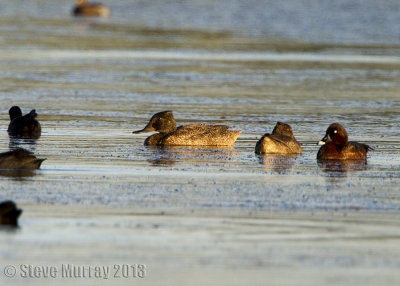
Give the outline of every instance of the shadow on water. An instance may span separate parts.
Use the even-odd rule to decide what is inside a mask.
[[[263,155],[256,155],[259,160],[259,163],[263,165],[265,169],[265,170],[270,171],[276,172],[280,174],[284,174],[292,169],[295,163],[298,156],[297,154],[289,155],[266,154],[265,154]]]

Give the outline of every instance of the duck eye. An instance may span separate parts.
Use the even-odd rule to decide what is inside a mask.
[[[338,131],[336,130],[334,130],[335,135]]]

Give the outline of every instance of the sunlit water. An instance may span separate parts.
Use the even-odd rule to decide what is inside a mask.
[[[0,177],[0,199],[12,199],[25,209],[17,232],[0,232],[1,264],[33,263],[51,265],[71,262],[78,264],[145,263],[150,270],[148,278],[139,283],[163,283],[167,277],[175,285],[196,277],[199,286],[212,280],[234,285],[248,284],[248,277],[254,277],[254,285],[263,285],[267,276],[275,286],[278,282],[299,285],[299,278],[307,277],[303,285],[368,284],[396,284],[398,280],[400,184],[400,95],[399,4],[395,1],[368,2],[288,1],[253,1],[245,6],[239,2],[209,1],[181,2],[137,1],[108,1],[113,15],[108,19],[72,19],[69,15],[72,1],[23,1],[19,3],[1,1],[0,60],[0,148],[4,152],[11,146],[7,133],[9,107],[18,103],[25,113],[36,108],[44,131],[38,142],[16,142],[45,160],[40,170],[20,177],[6,172]],[[135,135],[131,131],[143,128],[153,113],[172,109],[178,124],[200,123],[225,124],[243,131],[233,148],[157,148],[142,146],[147,134]],[[339,122],[345,126],[351,139],[373,146],[366,164],[317,164],[317,143],[331,122]],[[271,132],[277,120],[290,123],[305,152],[295,157],[258,156],[253,153],[256,142],[265,132]],[[76,284],[74,280],[63,279],[63,284]],[[53,283],[43,279],[31,283]],[[12,282],[26,283],[23,278]],[[114,284],[127,282],[113,279]],[[44,248],[52,254],[43,255]]]

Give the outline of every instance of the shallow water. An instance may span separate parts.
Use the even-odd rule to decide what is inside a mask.
[[[256,20],[233,21],[234,10],[243,7],[234,1],[223,9],[217,8],[227,2],[195,2],[169,3],[163,17],[156,17],[161,6],[156,1],[135,3],[128,7],[122,0],[108,3],[114,12],[110,19],[72,19],[69,15],[70,1],[29,1],[29,10],[0,0],[2,28],[0,32],[0,150],[8,150],[10,143],[7,133],[9,107],[17,103],[26,112],[35,107],[44,131],[38,142],[13,142],[46,159],[39,171],[22,175],[0,173],[0,199],[13,199],[24,209],[20,229],[15,232],[0,231],[0,239],[7,247],[0,250],[1,265],[12,264],[60,265],[64,263],[96,265],[145,263],[149,271],[147,278],[136,283],[182,284],[190,278],[200,285],[207,283],[241,285],[248,284],[248,277],[254,277],[254,284],[272,283],[314,285],[395,284],[399,282],[397,246],[399,239],[400,128],[400,63],[398,37],[397,3],[384,0],[377,10],[368,5],[356,6],[377,16],[385,14],[388,28],[378,37],[371,37],[366,29],[383,25],[379,20],[367,22],[359,34],[354,32],[364,19],[354,16],[343,33],[339,28],[331,29],[328,38],[325,24],[306,33],[307,23],[292,25],[282,16],[271,33]],[[131,131],[143,128],[153,113],[172,109],[178,124],[200,123],[225,124],[243,131],[233,148],[157,148],[142,146],[147,134],[133,135]],[[318,164],[316,160],[317,143],[331,122],[339,122],[345,126],[351,139],[366,143],[374,147],[366,163]],[[271,132],[277,120],[289,123],[303,146],[303,154],[293,157],[259,156],[254,154],[255,143],[265,132]],[[271,4],[270,9],[283,16],[281,6],[265,1],[246,8],[256,13],[258,5]],[[197,9],[210,11],[207,17],[200,17],[181,28]],[[7,279],[8,283],[25,284],[27,279]],[[211,16],[221,10],[226,16],[218,20]],[[107,283],[126,284],[126,280],[111,279]],[[315,9],[325,10],[325,1],[319,1]],[[76,279],[60,279],[63,284],[76,283]],[[279,25],[285,25],[287,34],[279,34]],[[43,278],[28,283],[53,283]],[[92,284],[92,279],[78,279],[81,283]],[[175,10],[182,12],[175,18]]]

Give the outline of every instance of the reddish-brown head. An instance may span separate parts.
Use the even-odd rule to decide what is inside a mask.
[[[346,145],[348,141],[348,135],[344,127],[338,123],[332,123],[328,128],[325,135],[321,140],[319,143],[322,145],[329,142],[333,142],[335,145],[342,146],[342,147]]]

